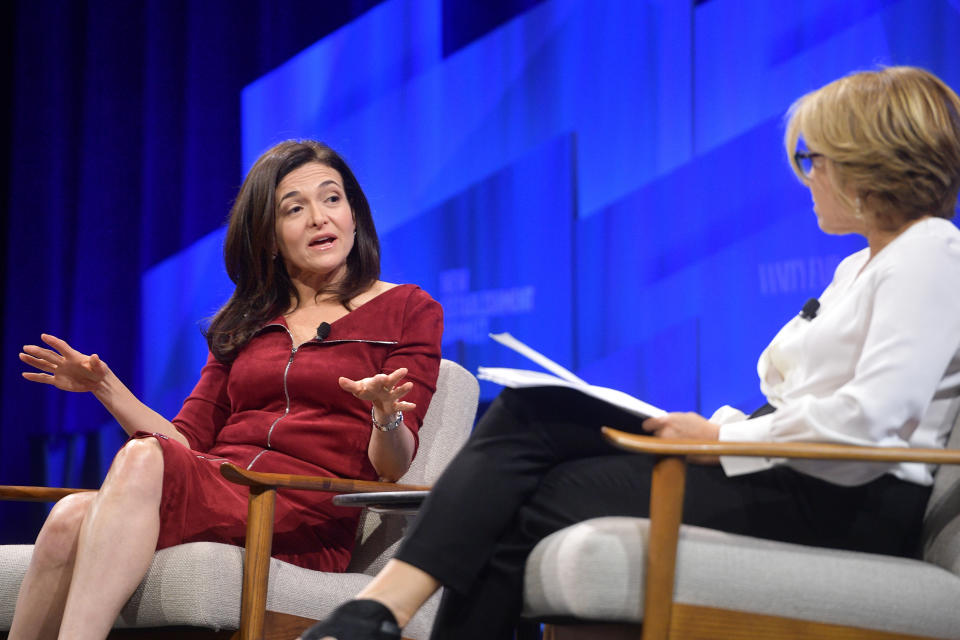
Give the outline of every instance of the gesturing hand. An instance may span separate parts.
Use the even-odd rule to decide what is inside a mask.
[[[405,368],[400,368],[389,374],[379,374],[356,381],[343,377],[339,377],[339,384],[341,388],[358,398],[373,403],[374,407],[381,416],[386,416],[397,411],[407,411],[413,409],[417,406],[413,403],[400,400],[412,390],[413,382],[407,382],[398,386],[396,385],[409,371]]]
[[[53,350],[33,345],[25,345],[19,356],[21,361],[46,373],[23,372],[22,376],[28,380],[45,384],[49,384],[66,391],[93,391],[109,372],[107,365],[95,354],[88,356],[73,349],[67,342],[48,334],[41,334],[41,340],[53,348]]]

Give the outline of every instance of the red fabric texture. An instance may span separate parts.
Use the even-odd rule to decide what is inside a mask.
[[[416,435],[435,389],[439,369],[442,316],[441,306],[415,285],[398,285],[332,323],[330,333],[323,341],[311,340],[295,349],[283,318],[268,323],[242,350],[234,362],[226,365],[210,356],[197,384],[173,422],[190,444],[190,449],[163,436],[139,431],[134,437],[157,437],[164,451],[163,493],[160,510],[161,526],[157,549],[195,540],[244,544],[248,489],[222,479],[218,467],[225,461],[257,471],[375,480],[377,475],[366,453],[371,434],[370,405],[339,388],[338,376],[357,379],[407,366],[414,388],[405,398],[418,406],[404,415],[405,423]],[[279,491],[277,495],[273,557],[315,570],[343,571],[349,562],[360,510],[332,506],[332,494],[302,491]]]

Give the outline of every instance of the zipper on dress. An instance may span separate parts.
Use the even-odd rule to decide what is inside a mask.
[[[196,454],[196,457],[203,460],[214,462],[230,462],[230,460],[226,458],[218,457],[215,458],[200,454]]]
[[[396,341],[361,339],[338,339],[318,341],[314,338],[306,342],[314,342],[321,345],[339,344],[346,343],[361,343],[381,345],[395,345],[399,343]]]
[[[290,356],[284,371],[283,378],[283,384],[286,403],[285,409],[282,415],[275,419],[268,431],[266,446],[264,450],[258,453],[245,469],[250,470],[259,458],[271,448],[271,439],[274,429],[279,422],[290,413],[290,399],[287,381],[289,369],[300,346],[292,346]],[[320,344],[330,344],[354,342],[361,342],[373,344],[381,344],[386,345],[397,344],[397,341],[364,340],[362,339],[346,339],[323,341],[318,341],[315,337],[301,344],[315,343]],[[294,337],[290,331],[289,328],[279,323],[272,323],[264,326],[281,326],[288,334],[292,345],[294,344]]]
[[[283,385],[286,404],[283,414],[277,417],[271,425],[268,431],[266,446],[264,450],[257,454],[247,467],[249,471],[258,459],[271,448],[271,439],[273,431],[279,421],[288,415],[290,410],[290,399],[287,381],[289,370],[299,347],[293,346],[287,363],[284,370],[283,379]],[[293,345],[293,337],[289,330],[284,326]]]

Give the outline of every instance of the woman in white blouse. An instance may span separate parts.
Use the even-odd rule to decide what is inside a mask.
[[[768,404],[748,416],[727,406],[708,419],[693,413],[672,413],[642,422],[602,403],[564,388],[505,390],[482,419],[468,443],[436,485],[396,558],[353,600],[307,632],[303,638],[399,638],[399,629],[440,585],[448,587],[431,638],[508,638],[519,615],[525,557],[540,538],[573,522],[605,515],[646,516],[650,461],[645,457],[615,452],[598,434],[603,423],[663,437],[763,441],[811,441],[883,446],[943,447],[960,408],[960,232],[952,223],[960,182],[960,97],[924,69],[895,67],[849,75],[801,98],[791,107],[785,139],[787,154],[800,180],[810,189],[819,226],[826,234],[862,234],[868,247],[844,259],[822,296],[815,317],[792,318],[762,353],[757,367]],[[924,465],[725,458],[688,468],[684,518],[687,523],[778,540],[907,556],[914,555],[934,469]]]

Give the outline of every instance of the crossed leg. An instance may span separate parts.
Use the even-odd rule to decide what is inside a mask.
[[[106,637],[121,608],[139,584],[150,565],[159,535],[159,507],[162,490],[163,458],[161,446],[151,437],[128,442],[115,458],[100,491],[67,496],[55,505],[37,538],[32,559],[22,583],[9,639],[14,640],[50,638],[101,639]]]

